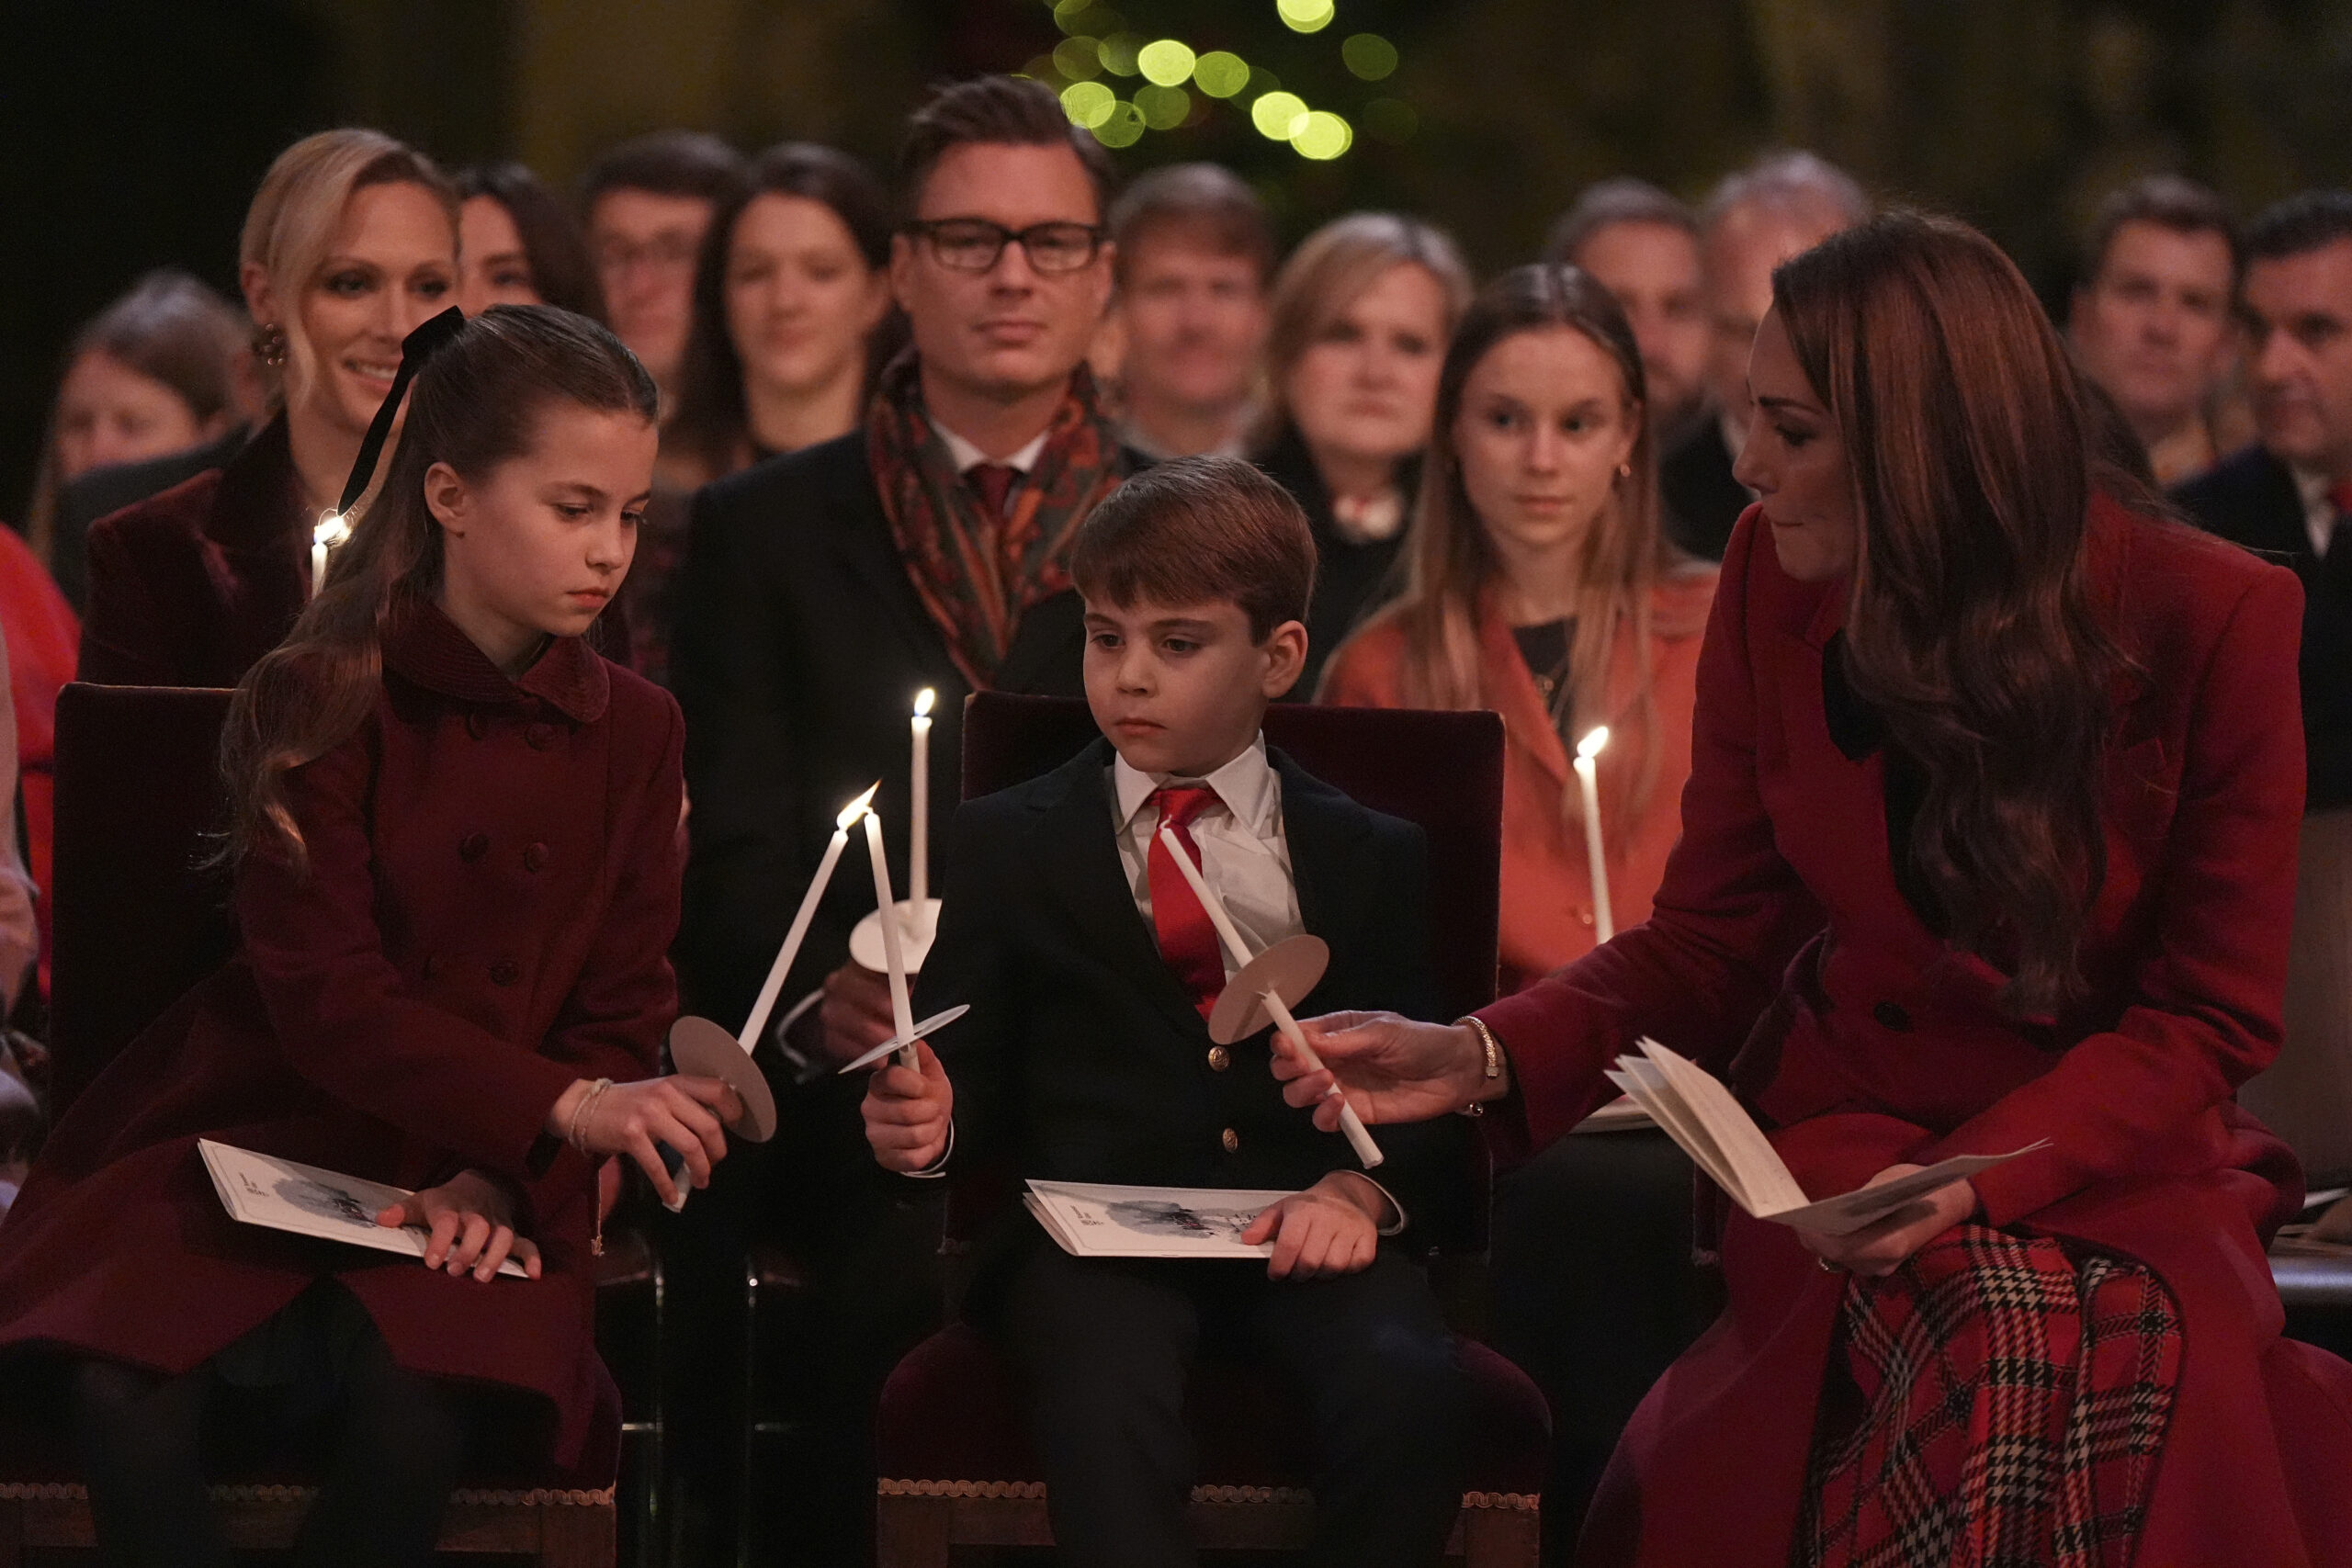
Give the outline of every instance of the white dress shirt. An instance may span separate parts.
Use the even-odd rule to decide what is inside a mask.
[[[1151,798],[1156,790],[1170,784],[1204,784],[1216,796],[1189,825],[1204,881],[1218,896],[1239,934],[1256,952],[1304,931],[1282,817],[1280,780],[1268,761],[1262,733],[1239,755],[1202,779],[1144,773],[1117,757],[1107,773],[1119,849],[1136,905],[1148,927],[1153,923],[1148,863],[1149,849],[1159,826],[1159,814]],[[1223,955],[1228,978],[1238,969],[1241,960],[1229,953]]]
[[[931,425],[947,446],[958,475],[967,474],[974,467],[994,461],[971,442],[933,420]],[[1001,465],[1014,469],[1019,477],[1009,494],[1016,494],[1041,457],[1050,433],[1050,427],[1001,461]]]
[[[2338,513],[2328,493],[2332,482],[2327,475],[2296,467],[2290,470],[2303,505],[2308,534],[2315,554],[2323,559],[2326,558]]]

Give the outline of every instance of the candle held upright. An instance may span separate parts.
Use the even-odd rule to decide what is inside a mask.
[[[910,830],[910,900],[918,918],[928,897],[929,743],[936,695],[934,689],[923,688],[915,697],[911,723]]]
[[[345,515],[339,512],[328,512],[312,529],[311,567],[309,596],[314,598],[322,587],[332,551],[348,541],[352,531]]]
[[[1609,741],[1609,729],[1603,725],[1589,731],[1578,741],[1573,764],[1580,786],[1597,943],[1612,940],[1614,929],[1598,789],[1596,758]]]

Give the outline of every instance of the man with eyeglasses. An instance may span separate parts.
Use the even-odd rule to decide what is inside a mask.
[[[1106,153],[1040,83],[996,75],[948,86],[913,116],[900,165],[905,218],[892,248],[891,286],[910,326],[911,347],[883,373],[863,429],[710,485],[696,495],[673,644],[673,685],[686,712],[691,848],[679,957],[691,1007],[732,1027],[746,1016],[844,805],[876,782],[898,894],[907,895],[910,708],[919,691],[933,690],[929,842],[942,858],[958,785],[962,704],[976,690],[1080,695],[1084,631],[1064,563],[1078,523],[1137,464],[1097,406],[1083,358],[1110,296],[1112,250],[1102,231],[1112,176]],[[746,1213],[782,1227],[815,1279],[820,1320],[839,1326],[808,1358],[831,1382],[819,1449],[831,1450],[835,1524],[871,1513],[872,1472],[856,1469],[881,1378],[937,1315],[936,1224],[873,1169],[858,1111],[864,1077],[835,1078],[832,1069],[893,1033],[883,979],[848,958],[851,928],[875,906],[870,881],[842,870],[820,906],[757,1057],[777,1087],[782,1129],[730,1178]]]
[[[674,391],[691,321],[693,279],[701,243],[717,206],[743,177],[743,159],[716,136],[672,130],[638,137],[608,150],[592,164],[581,185],[584,226],[613,331],[644,365],[663,392],[663,418],[674,406]]]

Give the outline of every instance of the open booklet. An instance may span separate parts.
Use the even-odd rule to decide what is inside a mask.
[[[1952,1182],[2047,1145],[2047,1139],[2005,1155],[1955,1156],[1883,1184],[1815,1201],[1810,1201],[1764,1134],[1723,1083],[1697,1065],[1646,1038],[1640,1043],[1641,1055],[1623,1055],[1608,1077],[1668,1134],[1735,1202],[1754,1217],[1836,1236],[1856,1232]]]
[[[422,1227],[384,1227],[376,1224],[377,1213],[413,1195],[410,1191],[200,1138],[197,1145],[225,1209],[238,1222],[419,1258],[424,1257],[430,1236]],[[510,1258],[497,1272],[527,1279],[526,1270]]]
[[[1030,1179],[1023,1201],[1050,1236],[1069,1255],[1084,1258],[1258,1258],[1271,1255],[1272,1243],[1243,1245],[1238,1238],[1264,1210],[1294,1193],[1277,1190],[1208,1190],[1071,1183]]]

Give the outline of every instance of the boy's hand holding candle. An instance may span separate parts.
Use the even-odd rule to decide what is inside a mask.
[[[953,1121],[954,1091],[940,1062],[927,1043],[917,1042],[917,1066],[911,1068],[894,1061],[872,1074],[862,1109],[867,1139],[878,1161],[885,1168],[902,1173],[923,1171],[936,1166],[945,1153]]]

